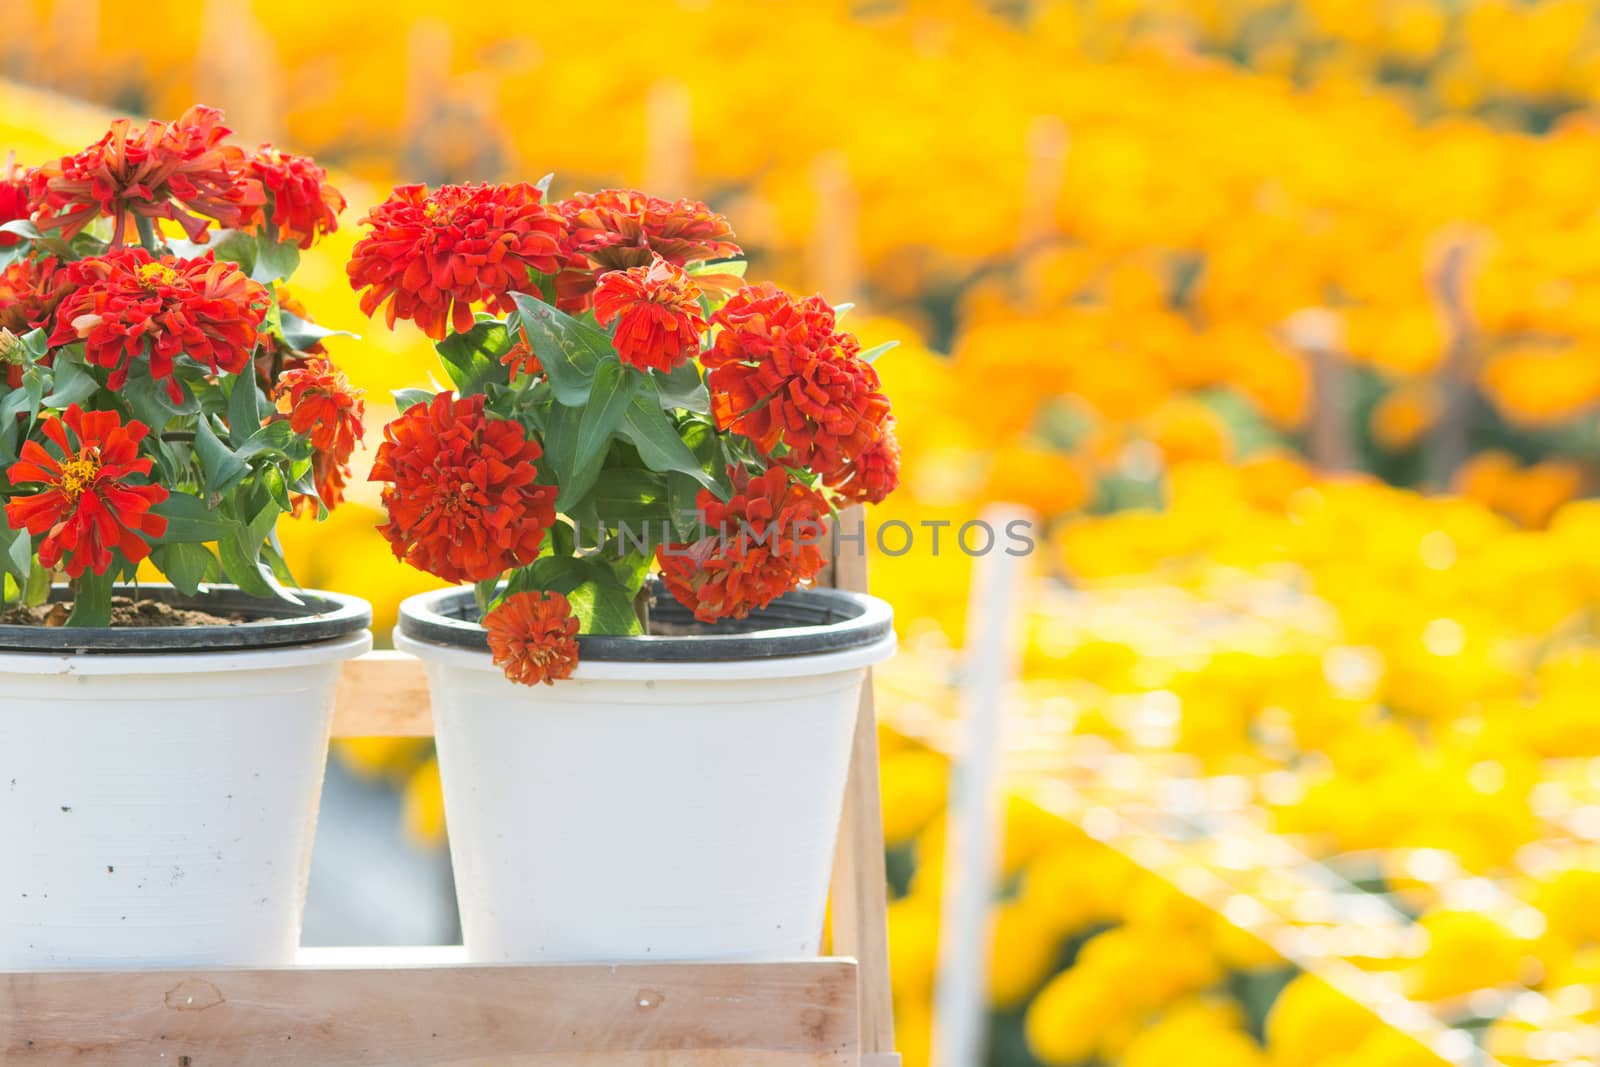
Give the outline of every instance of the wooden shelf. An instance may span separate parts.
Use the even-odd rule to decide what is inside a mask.
[[[0,973],[0,1064],[91,1067],[612,1067],[896,1067],[887,952],[884,859],[877,772],[876,725],[870,680],[863,692],[832,884],[834,948],[849,956],[774,963],[655,963],[469,966],[461,947],[303,949],[297,966],[279,969]],[[334,713],[333,736],[432,736],[432,720],[422,664],[398,652],[374,652],[344,665]],[[835,560],[827,575],[838,587],[865,590],[865,560],[852,554]],[[851,528],[860,521],[858,508],[845,513]]]

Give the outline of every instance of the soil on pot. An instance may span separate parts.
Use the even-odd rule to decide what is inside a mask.
[[[126,628],[206,626],[231,626],[249,621],[239,614],[221,615],[178,607],[156,600],[113,597],[111,628]],[[63,627],[72,609],[72,602],[46,603],[35,607],[17,604],[0,613],[0,625]]]

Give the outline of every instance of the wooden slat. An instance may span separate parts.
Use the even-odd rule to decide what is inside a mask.
[[[869,673],[861,698],[831,883],[831,905],[833,952],[859,960],[862,1053],[891,1055],[895,1047],[887,930],[885,857],[878,772],[878,753],[873,690]],[[867,591],[866,539],[859,543],[843,543],[832,563],[830,578],[836,588]],[[863,508],[857,505],[841,513],[840,527],[852,535],[863,526]]]
[[[374,651],[345,663],[337,690],[333,728],[334,737],[398,736],[411,737],[432,736],[433,725],[425,671],[419,660],[398,651]]]
[[[860,1062],[856,1015],[856,967],[850,960],[818,960],[783,964],[689,964],[385,968],[381,969],[99,973],[69,972],[0,975],[0,1063],[22,1065],[221,1067],[225,1065],[357,1067],[852,1067]]]

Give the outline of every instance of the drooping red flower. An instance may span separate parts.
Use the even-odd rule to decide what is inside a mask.
[[[147,538],[160,538],[166,531],[167,521],[149,510],[169,496],[165,487],[140,482],[152,471],[152,459],[138,456],[138,446],[149,428],[134,420],[125,425],[114,411],[85,412],[75,403],[61,417],[47,416],[41,423],[41,432],[55,447],[55,455],[33,439],[23,443],[19,460],[11,465],[8,476],[13,489],[39,485],[37,491],[12,498],[6,505],[6,518],[12,529],[25,529],[33,536],[45,535],[36,545],[41,565],[52,569],[62,562],[69,577],[77,578],[87,569],[100,576],[112,567],[114,549],[129,563],[139,563],[151,553]]]
[[[13,154],[0,169],[0,225],[29,218],[32,212],[32,203],[29,191],[29,171],[16,163]],[[0,232],[0,248],[10,248],[21,242],[23,238],[16,234]]]
[[[898,441],[894,431],[894,416],[888,415],[881,429],[878,438],[844,468],[827,480],[828,485],[849,502],[879,504],[898,487],[901,455]]]
[[[462,333],[473,326],[473,305],[480,304],[499,314],[515,309],[509,293],[527,290],[534,274],[553,274],[559,266],[563,224],[559,216],[542,203],[542,192],[530,183],[502,185],[445,185],[430,193],[423,185],[399,186],[363,220],[371,231],[356,244],[346,270],[353,288],[361,292],[360,309],[370,316],[388,301],[387,322],[391,329],[397,319],[411,319],[435,341],[443,338],[449,326]]]
[[[719,326],[712,348],[702,354],[716,424],[749,438],[763,455],[777,459],[780,444],[787,447],[781,461],[839,481],[847,467],[878,441],[890,410],[872,366],[860,358],[860,346],[852,335],[838,330],[833,309],[819,297],[799,299],[768,283],[738,290],[713,317],[713,326]]]
[[[346,207],[345,199],[338,189],[328,183],[325,169],[309,158],[282,152],[268,144],[263,144],[249,159],[249,171],[261,183],[269,202],[248,228],[255,229],[268,220],[276,228],[279,241],[296,241],[301,249],[309,249],[318,237],[335,232],[338,227],[337,215]]]
[[[296,433],[308,435],[313,449],[313,474],[322,504],[330,511],[342,502],[344,488],[351,474],[348,462],[364,433],[364,402],[361,391],[352,386],[343,372],[325,359],[313,358],[283,370],[274,391],[274,398],[288,413],[291,427]],[[295,501],[297,515],[312,507],[310,498]]]
[[[450,582],[483,581],[535,559],[547,530],[554,522],[555,487],[534,484],[542,448],[517,422],[486,416],[484,395],[455,399],[451,393],[441,393],[428,403],[413,405],[385,427],[385,440],[379,447],[369,480],[388,483],[381,494],[390,520],[378,529],[388,539],[397,558]]]
[[[553,592],[526,591],[511,595],[487,614],[483,620],[494,664],[503,668],[507,679],[524,685],[553,684],[553,680],[570,677],[577,665],[579,654],[577,638],[579,624],[565,595]]]
[[[579,193],[555,205],[567,223],[561,273],[556,277],[557,304],[573,314],[589,308],[599,277],[607,272],[649,266],[656,255],[678,268],[700,261],[740,255],[729,221],[702,203],[685,199],[671,201],[636,191],[612,189],[594,193]]]
[[[544,374],[543,366],[525,338],[520,338],[501,356],[500,363],[510,368],[513,376],[523,374],[533,378]]]
[[[147,357],[152,377],[167,381],[168,391],[175,402],[183,398],[179,384],[173,377],[175,357],[185,354],[215,372],[239,373],[249,366],[270,301],[267,291],[229,262],[214,261],[209,254],[196,259],[155,258],[141,248],[125,247],[71,265],[68,272],[73,289],[56,309],[54,329],[49,340],[52,346],[84,340],[86,362],[111,369],[107,384],[114,391],[124,384],[134,360]]]
[[[666,373],[683,364],[697,352],[707,323],[700,303],[701,290],[685,272],[658,256],[647,266],[609,272],[601,276],[593,300],[597,320],[602,326],[617,321],[614,343],[622,362],[642,370],[654,369]]]
[[[49,325],[57,306],[70,287],[67,273],[53,256],[18,259],[0,271],[0,327],[20,334]]]
[[[825,565],[822,545],[827,504],[819,492],[794,480],[787,471],[776,467],[752,478],[741,468],[729,468],[736,492],[726,504],[704,489],[696,498],[706,534],[691,544],[660,545],[656,553],[665,586],[679,602],[693,610],[696,618],[707,623],[723,618],[742,618],[811,578]]]
[[[40,166],[32,174],[29,193],[36,204],[35,220],[41,229],[59,228],[68,240],[102,215],[115,220],[111,243],[118,246],[128,239],[128,224],[136,217],[175,220],[191,241],[202,241],[212,219],[223,226],[236,229],[255,217],[266,200],[260,181],[250,175],[246,153],[238,146],[222,143],[229,132],[218,110],[195,105],[175,122],[150,121],[142,130],[135,130],[130,119],[116,119],[101,140],[79,153]]]
[[[361,391],[353,387],[344,373],[327,360],[316,358],[284,371],[276,385],[275,398],[289,412],[291,427],[296,433],[309,435],[313,448],[333,454],[342,462],[349,458],[363,434],[364,403]]]

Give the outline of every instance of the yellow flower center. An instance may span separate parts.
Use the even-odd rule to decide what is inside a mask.
[[[60,488],[70,501],[77,501],[93,483],[99,472],[101,465],[98,458],[85,453],[63,463],[60,478]]]
[[[423,207],[423,214],[428,221],[436,223],[449,220],[451,212],[437,201],[428,200]]]
[[[157,284],[173,285],[178,282],[180,276],[176,270],[170,266],[157,262],[151,262],[137,267],[136,272],[142,283],[149,288]]]

